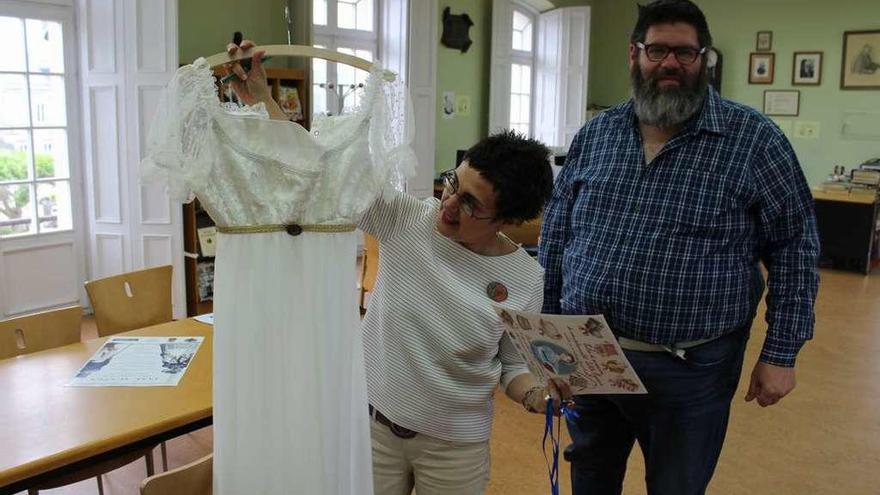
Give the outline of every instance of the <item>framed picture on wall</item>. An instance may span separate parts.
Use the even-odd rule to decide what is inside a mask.
[[[843,50],[840,89],[880,89],[880,30],[871,30],[869,31],[848,31],[843,33]]]
[[[823,52],[794,52],[793,58],[792,81],[792,85],[820,85],[821,81],[822,63]]]
[[[756,37],[756,51],[763,52],[769,52],[772,48],[772,31],[758,31]]]
[[[769,116],[799,116],[799,103],[800,91],[796,90],[765,90],[764,94],[763,113]]]
[[[749,73],[749,84],[772,84],[774,79],[775,53],[753,53],[750,54]]]

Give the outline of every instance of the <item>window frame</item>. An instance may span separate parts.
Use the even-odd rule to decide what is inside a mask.
[[[529,85],[529,108],[528,137],[534,137],[536,100],[535,96],[536,68],[536,56],[537,28],[539,12],[531,6],[518,1],[513,0],[510,20],[512,34],[513,30],[513,20],[517,12],[525,16],[530,20],[532,28],[531,33],[530,51],[518,50],[513,48],[513,36],[508,40],[510,51],[510,63],[509,63],[511,86],[508,96],[511,100],[514,94],[519,95],[523,93],[514,93],[512,88],[513,72],[513,65],[520,65],[528,66],[530,71]],[[513,125],[513,121],[509,118],[507,124],[510,129]]]
[[[30,197],[29,212],[30,226],[28,232],[0,235],[0,242],[24,240],[35,240],[48,239],[59,235],[68,236],[77,233],[81,228],[80,208],[81,192],[79,150],[80,128],[76,97],[77,93],[78,61],[76,54],[76,28],[71,7],[49,5],[18,5],[0,1],[0,16],[22,19],[24,26],[24,71],[1,71],[5,75],[21,75],[25,77],[29,120],[28,125],[0,127],[1,131],[23,131],[28,133],[28,178],[3,181],[0,185],[5,186],[28,185]],[[26,23],[27,19],[59,23],[61,27],[62,54],[64,66],[63,72],[31,71]],[[32,75],[45,76],[61,76],[63,85],[65,120],[65,125],[35,125],[35,115],[42,105],[33,103]],[[44,152],[37,149],[34,131],[64,130],[68,170],[66,175],[43,178],[37,177],[36,155]],[[46,230],[39,225],[49,217],[41,216],[38,190],[39,184],[67,183],[67,207],[70,223],[64,228]]]
[[[379,42],[381,38],[380,27],[381,0],[373,0],[373,22],[372,31],[368,31],[338,27],[338,17],[337,0],[327,0],[327,25],[315,24],[312,16],[312,45],[336,51],[341,47],[357,50],[369,50],[373,55],[373,62],[379,58]],[[326,81],[327,85],[333,84],[334,86],[338,84],[337,64],[327,60]],[[337,99],[327,98],[325,110],[328,115],[338,115],[340,110]],[[311,90],[313,95],[322,90],[329,93],[329,89],[319,87],[319,83],[313,81]],[[314,105],[311,105],[312,119],[316,117]]]

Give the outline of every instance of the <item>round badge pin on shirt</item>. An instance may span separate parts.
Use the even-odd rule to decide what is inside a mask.
[[[486,292],[489,298],[496,302],[502,302],[508,299],[508,291],[506,287],[502,283],[498,282],[491,282],[487,285]]]

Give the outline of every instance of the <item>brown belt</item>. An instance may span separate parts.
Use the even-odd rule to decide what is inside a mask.
[[[393,434],[398,437],[404,439],[409,439],[414,437],[419,433],[401,426],[393,422],[379,411],[371,405],[369,405],[369,415],[381,424],[388,427]]]

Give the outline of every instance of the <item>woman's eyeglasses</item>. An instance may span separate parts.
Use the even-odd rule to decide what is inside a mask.
[[[478,220],[490,220],[494,218],[493,216],[479,216],[474,213],[479,208],[475,203],[474,198],[469,195],[459,195],[459,183],[455,168],[441,173],[440,176],[446,191],[449,195],[458,195],[458,202],[462,211],[473,219]]]

